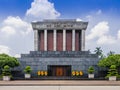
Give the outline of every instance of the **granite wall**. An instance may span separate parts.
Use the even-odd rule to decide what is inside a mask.
[[[96,54],[92,54],[88,51],[60,51],[62,52],[58,51],[42,51],[44,52],[40,51],[31,51],[30,54],[22,54],[20,59],[19,57],[19,60],[21,64],[19,71],[20,70],[24,71],[23,70],[27,65],[31,66],[32,70],[33,70],[32,75],[33,76],[37,76],[37,71],[39,70],[43,70],[47,71],[47,66],[50,65],[71,65],[72,70],[78,70],[78,71],[82,70],[84,72],[84,76],[87,76],[87,70],[89,66],[94,66],[96,71],[96,73],[95,71],[97,77],[99,69],[97,65],[97,64],[99,60],[98,56]]]

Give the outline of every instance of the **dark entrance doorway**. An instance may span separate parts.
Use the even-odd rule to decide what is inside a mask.
[[[48,65],[48,76],[59,76],[57,77],[66,76],[71,76],[71,65]]]

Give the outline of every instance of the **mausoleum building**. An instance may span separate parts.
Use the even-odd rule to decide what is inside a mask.
[[[32,22],[32,25],[34,33],[34,51],[30,51],[30,53],[28,54],[21,54],[21,58],[19,59],[21,64],[21,69],[22,71],[25,67],[26,66],[30,65],[33,71],[32,74],[33,77],[37,77],[39,73],[42,73],[39,71],[42,71],[46,73],[47,77],[65,77],[72,77],[73,75],[72,71],[76,72],[75,71],[81,72],[80,71],[83,73],[83,77],[86,77],[87,73],[87,70],[89,66],[94,66],[96,70],[97,68],[97,64],[99,60],[98,56],[96,54],[92,54],[88,51],[85,50],[85,35],[86,29],[88,25],[88,22],[78,21],[74,19],[63,20],[63,19],[55,19],[51,20],[45,20],[36,22]]]

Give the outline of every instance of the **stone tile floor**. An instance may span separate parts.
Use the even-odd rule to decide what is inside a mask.
[[[0,90],[120,90],[120,86],[0,86]]]
[[[90,81],[84,80],[16,80],[12,81],[0,81],[0,86],[120,86],[120,81],[114,81],[100,80],[88,80]]]

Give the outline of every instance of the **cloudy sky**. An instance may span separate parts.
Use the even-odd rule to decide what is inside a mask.
[[[120,0],[0,0],[0,53],[6,53],[13,56],[18,56],[22,53],[29,53],[29,51],[34,50],[33,39],[33,31],[31,25],[31,21],[36,21],[44,19],[61,19],[59,18],[66,19],[76,19],[84,21],[88,21],[89,23],[88,27],[86,31],[86,50],[89,50],[94,51],[96,47],[101,47],[105,54],[106,53],[110,51],[113,51],[117,53],[120,53],[120,4]]]

